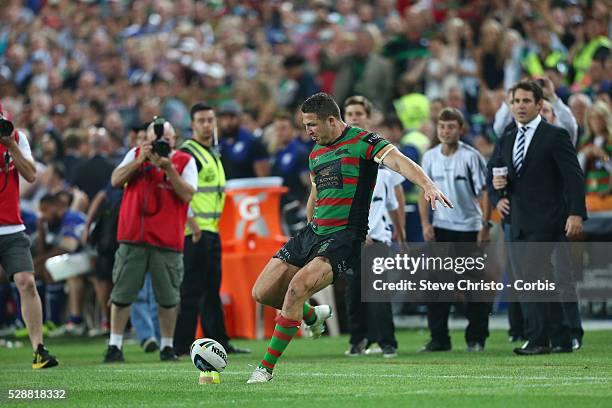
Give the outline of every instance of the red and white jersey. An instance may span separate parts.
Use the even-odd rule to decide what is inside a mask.
[[[0,144],[0,235],[6,235],[25,230],[20,213],[19,199],[19,174],[17,170],[13,159],[9,151],[4,145]],[[18,144],[19,149],[23,156],[29,160],[33,160],[29,144],[27,138],[23,133],[15,132],[14,137]]]
[[[128,182],[125,188],[120,210],[117,238],[119,242],[134,244],[147,244],[155,247],[182,252],[184,243],[184,235],[188,206],[175,192],[170,182],[165,176],[165,172],[148,162],[144,162]],[[174,151],[171,157],[172,162],[179,174],[192,173],[196,166],[194,160],[189,154],[179,151]],[[127,155],[138,156],[139,148]],[[197,186],[197,178],[188,184]]]

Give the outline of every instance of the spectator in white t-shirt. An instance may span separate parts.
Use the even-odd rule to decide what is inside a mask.
[[[448,107],[441,111],[438,118],[437,131],[440,144],[425,153],[422,162],[423,168],[428,175],[455,204],[452,212],[443,207],[433,212],[433,221],[430,222],[430,209],[421,192],[419,203],[419,208],[425,241],[450,242],[476,242],[480,244],[489,240],[490,218],[491,211],[486,188],[486,165],[483,157],[477,150],[459,140],[465,129],[465,121],[461,111]],[[422,351],[429,352],[451,350],[451,345],[448,329],[448,320],[451,303],[438,301],[428,304],[428,323],[431,333],[431,341],[425,345]],[[468,302],[466,306],[466,316],[469,322],[465,335],[468,351],[483,351],[488,334],[488,315],[492,305],[482,302]],[[479,198],[483,196],[484,216],[480,207]],[[459,255],[458,246],[452,248],[454,255]]]

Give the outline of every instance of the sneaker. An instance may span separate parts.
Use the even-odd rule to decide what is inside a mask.
[[[143,349],[145,353],[151,353],[156,351],[159,350],[159,346],[156,339],[154,337],[150,337],[142,342],[141,346]]]
[[[468,342],[466,351],[471,352],[480,352],[484,351],[484,344],[483,344],[479,342]]]
[[[53,338],[57,337],[66,336],[73,336],[77,337],[84,336],[87,330],[85,323],[77,324],[69,322],[56,329],[49,332],[49,337]]]
[[[178,357],[175,353],[174,348],[170,346],[165,346],[160,352],[160,360],[163,361],[178,361]]]
[[[324,333],[326,329],[325,325],[325,321],[333,316],[332,308],[328,305],[319,305],[314,307],[315,311],[317,317],[315,321],[312,325],[307,325],[305,329],[312,339],[316,339],[320,337]]]
[[[214,371],[205,371],[200,373],[199,380],[199,384],[219,384],[220,382],[220,376],[218,372]]]
[[[383,349],[380,346],[372,344],[365,349],[364,355],[376,355],[381,354],[383,353]]]
[[[359,356],[364,354],[367,343],[367,339],[363,339],[363,340],[356,344],[351,344],[350,349],[344,352],[345,356],[354,357]]]
[[[227,354],[246,354],[251,353],[251,349],[247,348],[242,348],[235,346],[231,344],[229,344],[223,348],[226,350]]]
[[[33,358],[32,367],[34,369],[39,369],[55,367],[59,364],[55,356],[51,355],[47,349],[41,344],[39,344]]]
[[[265,368],[257,367],[253,372],[247,382],[247,384],[259,383],[263,383],[271,381],[273,377],[272,373],[268,372]]]
[[[109,345],[105,354],[105,356],[103,362],[106,363],[110,363],[123,362],[125,361],[124,356],[122,350],[118,348],[119,347],[113,345]]]
[[[106,337],[110,334],[110,330],[100,327],[96,328],[92,328],[88,330],[87,335],[90,338],[102,337]]]
[[[107,321],[103,321],[100,325],[99,327],[91,328],[88,332],[88,337],[92,338],[99,337],[107,337],[110,333],[110,325]]]
[[[572,348],[574,351],[579,350],[582,346],[582,340],[578,338],[573,338],[571,341]]]
[[[384,358],[393,358],[397,357],[397,348],[389,345],[387,345],[382,347],[382,353]]]
[[[424,352],[434,352],[445,351],[449,351],[453,348],[452,347],[450,343],[445,343],[445,344],[437,342],[433,340],[429,342],[419,351]]]

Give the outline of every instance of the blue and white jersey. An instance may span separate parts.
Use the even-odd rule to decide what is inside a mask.
[[[277,151],[273,156],[271,160],[271,176],[278,176],[283,178],[283,185],[289,188],[289,193],[296,199],[303,201],[310,190],[303,184],[301,176],[308,175],[309,171],[308,162],[308,156],[309,152],[304,149],[303,145],[296,138],[285,147]]]
[[[52,247],[59,247],[65,238],[73,238],[79,241],[85,226],[86,217],[83,213],[69,210],[65,212],[65,213],[60,222],[56,225],[51,226],[45,223],[45,245]]]
[[[397,209],[399,206],[394,190],[397,183],[396,173],[381,165],[378,171],[376,182],[373,192],[369,215],[368,223],[369,229],[368,236],[373,239],[384,243],[390,246],[392,235],[392,223],[388,212]]]
[[[268,160],[269,156],[266,148],[263,143],[245,128],[240,128],[235,139],[220,138],[220,149],[222,162],[227,179],[256,177],[253,167],[254,163],[263,160]]]

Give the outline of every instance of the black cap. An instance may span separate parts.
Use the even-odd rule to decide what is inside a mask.
[[[234,101],[229,101],[221,104],[218,110],[218,115],[230,115],[237,116],[242,114],[243,112],[241,105]]]

